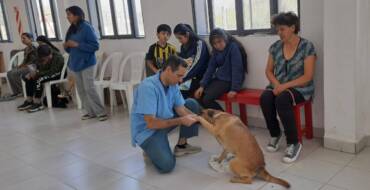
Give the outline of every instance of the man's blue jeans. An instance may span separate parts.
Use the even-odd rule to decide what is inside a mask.
[[[157,130],[153,135],[146,140],[140,146],[144,151],[161,174],[162,173],[166,173],[171,172],[174,168],[176,163],[176,159],[174,155],[171,150],[168,138],[168,133],[172,130],[178,126],[175,126],[170,128]],[[184,126],[180,126],[180,131],[179,138],[190,138],[198,135],[199,124],[194,124],[190,127]],[[191,111],[195,114],[200,114],[201,108],[197,101],[193,99],[186,99],[185,103],[185,107]]]

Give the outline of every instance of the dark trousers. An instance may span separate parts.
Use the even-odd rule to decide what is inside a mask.
[[[213,79],[208,86],[205,87],[203,96],[201,97],[200,102],[203,108],[207,109],[211,108],[210,109],[222,110],[223,111],[222,107],[215,101],[224,94],[230,91],[231,83],[231,82],[224,81],[216,79]]]
[[[60,78],[60,74],[58,74],[49,76],[48,75],[42,76],[36,79],[26,79],[24,76],[23,79],[26,84],[26,93],[27,97],[33,97],[38,98],[38,99],[42,97],[43,89],[43,83],[53,80],[61,79]]]
[[[298,137],[293,109],[293,105],[300,103],[304,101],[304,97],[297,91],[293,89],[289,89],[276,96],[273,94],[272,90],[265,90],[261,96],[260,103],[261,107],[269,132],[272,137],[277,137],[281,134],[281,130],[279,126],[279,123],[277,119],[277,113],[280,118],[284,128],[284,132],[287,140],[287,144],[294,144],[298,143]]]

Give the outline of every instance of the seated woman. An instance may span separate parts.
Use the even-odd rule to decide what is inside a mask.
[[[22,95],[22,89],[21,76],[25,75],[29,73],[30,69],[29,67],[34,64],[37,59],[37,55],[36,48],[32,43],[33,39],[33,35],[29,33],[23,33],[21,36],[21,40],[24,45],[26,45],[26,47],[24,50],[24,59],[21,64],[13,68],[9,71],[7,72],[7,76],[9,80],[10,86],[12,90],[12,95],[5,97],[4,96],[4,100],[12,100],[16,98],[17,97]]]
[[[300,103],[311,98],[314,92],[313,76],[316,57],[316,53],[313,44],[307,40],[297,35],[300,29],[298,17],[293,13],[289,12],[279,14],[273,18],[272,23],[275,27],[280,38],[281,39],[271,45],[266,69],[266,75],[270,83],[261,96],[260,103],[266,123],[272,138],[267,146],[267,150],[273,152],[277,151],[282,138],[282,134],[277,117],[278,114],[284,127],[284,131],[287,142],[287,149],[283,161],[287,163],[294,162],[299,156],[302,146],[298,140],[298,136],[295,124],[295,120],[293,110],[293,105]]]
[[[211,31],[209,39],[211,45],[213,49],[211,58],[208,64],[208,67],[200,83],[200,88],[197,89],[195,96],[203,107],[204,108],[210,108],[220,110],[222,110],[221,106],[215,100],[225,93],[228,93],[228,97],[233,98],[241,88],[245,77],[244,75],[247,70],[247,55],[243,46],[233,37],[224,30],[222,29],[215,29]]]
[[[22,105],[18,106],[18,110],[21,111],[26,110],[31,113],[42,110],[43,106],[41,101],[41,97],[43,92],[43,83],[53,80],[60,79],[62,69],[64,65],[64,59],[62,55],[58,52],[53,52],[48,45],[41,45],[37,48],[38,60],[36,67],[27,74],[23,76],[23,80],[24,80],[26,84],[26,88],[27,98]]]
[[[199,84],[201,79],[206,71],[209,59],[209,51],[206,42],[200,38],[197,34],[193,32],[192,28],[189,25],[180,23],[174,29],[174,34],[181,44],[181,50],[179,56],[187,61],[188,65],[186,75],[183,79],[183,81],[180,85],[181,92],[184,98],[189,98],[194,96],[195,91],[199,88],[200,84]]]

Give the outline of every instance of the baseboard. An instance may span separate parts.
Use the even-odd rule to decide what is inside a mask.
[[[369,146],[369,136],[366,136],[356,142],[351,142],[335,139],[329,137],[325,137],[324,140],[324,147],[330,149],[343,152],[349,153],[356,154],[360,152],[367,146]]]

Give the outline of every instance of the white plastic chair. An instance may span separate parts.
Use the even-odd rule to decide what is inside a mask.
[[[119,70],[121,62],[123,56],[121,52],[115,52],[111,54],[107,57],[107,58],[102,64],[100,69],[100,73],[98,77],[99,78],[94,81],[94,85],[97,87],[97,91],[102,102],[104,103],[105,98],[104,97],[104,89],[109,87],[111,83],[117,81],[119,77]],[[107,68],[109,64],[110,66],[111,71],[108,79],[103,78],[108,74],[107,72]]]
[[[51,89],[51,85],[57,84],[64,83],[68,82],[68,80],[65,76],[67,68],[68,61],[69,55],[67,54],[65,54],[63,55],[64,59],[64,64],[61,73],[60,79],[56,80],[49,81],[44,83],[44,87],[47,101],[48,108],[52,108],[52,98]],[[76,99],[80,99],[77,97],[76,97]],[[77,100],[78,103],[79,100]],[[78,97],[78,92],[77,95]]]
[[[114,93],[115,91],[119,91],[123,101],[125,100],[124,96],[122,92],[123,91],[125,91],[128,110],[130,114],[131,110],[131,108],[133,101],[133,93],[134,87],[140,83],[144,77],[145,65],[144,61],[145,59],[145,53],[141,52],[135,52],[137,53],[132,53],[125,57],[121,65],[119,75],[119,80],[110,84],[110,98],[111,100],[115,99]],[[113,113],[113,101],[111,101],[111,113]]]
[[[1,81],[2,78],[5,78],[9,89],[12,94],[13,92],[13,91],[10,85],[9,80],[7,76],[7,73],[8,71],[12,70],[12,68],[19,65],[23,62],[24,56],[24,51],[19,51],[21,52],[16,53],[5,66],[7,67],[5,68],[7,72],[0,73],[0,80]],[[2,83],[0,81],[0,87],[2,86]]]

